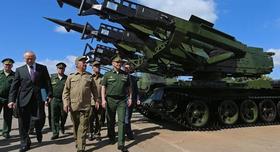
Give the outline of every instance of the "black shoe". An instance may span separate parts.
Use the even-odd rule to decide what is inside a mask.
[[[38,143],[42,143],[42,132],[41,134],[37,134],[37,139]]]
[[[20,152],[25,152],[29,150],[31,148],[28,146],[23,146],[25,147],[21,147],[19,151]]]
[[[101,135],[97,135],[96,137],[96,141],[102,141],[102,140],[100,136]]]
[[[121,150],[123,152],[128,152],[128,150],[125,146],[121,145],[119,147],[118,145],[118,150]]]
[[[10,137],[9,133],[4,133],[3,136],[5,139],[9,139]]]
[[[54,140],[59,138],[59,136],[57,135],[53,135],[51,138],[51,140]]]
[[[61,133],[64,134],[65,134],[65,128],[63,127],[61,127]]]
[[[27,147],[31,148],[30,147],[31,145],[31,141],[29,137],[27,140]]]
[[[126,136],[128,140],[134,140],[134,136],[132,135],[128,135]]]
[[[92,133],[90,133],[88,139],[89,141],[93,141],[95,138],[94,134]]]
[[[34,128],[33,128],[29,130],[29,134],[32,135],[36,135],[35,130],[34,132]]]

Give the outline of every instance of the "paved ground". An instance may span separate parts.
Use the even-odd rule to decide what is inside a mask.
[[[185,131],[181,128],[166,123],[156,124],[148,120],[136,112],[133,116],[133,128],[136,136],[135,140],[126,142],[130,152],[205,152],[209,151],[218,152],[276,152],[280,151],[280,126],[267,126],[243,128],[228,129],[216,131],[195,132],[191,131]],[[49,140],[52,134],[46,129],[43,131],[45,132],[42,143],[38,144],[35,136],[31,135],[32,141],[31,152],[74,152],[75,148],[72,135],[72,128],[70,119],[68,118],[66,134],[62,135],[58,140],[53,141]],[[17,127],[17,120],[14,118],[13,125],[13,130],[11,134],[12,137],[8,140],[4,139],[1,135],[0,140],[0,152],[14,151],[18,151],[19,143],[19,137]],[[91,141],[93,142],[87,141],[87,151],[90,152],[94,151],[99,152],[110,152],[117,151],[116,149],[117,145],[108,145],[108,139],[105,137],[106,131],[103,127],[102,136],[102,142]],[[0,118],[0,126],[2,126],[2,115]],[[46,125],[45,128],[49,128]]]

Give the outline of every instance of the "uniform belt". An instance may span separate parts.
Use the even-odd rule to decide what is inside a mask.
[[[121,100],[126,98],[126,96],[120,96],[112,95],[108,95],[106,96],[114,99]]]

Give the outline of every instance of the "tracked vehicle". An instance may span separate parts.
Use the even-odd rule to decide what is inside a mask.
[[[143,103],[142,112],[146,115],[153,113],[193,130],[220,127],[230,127],[238,125],[274,124],[279,122],[280,110],[280,97],[279,82],[262,78],[273,71],[273,52],[264,52],[262,48],[252,47],[238,41],[235,37],[214,28],[214,24],[195,16],[191,16],[189,20],[184,19],[126,0],[104,0],[100,3],[94,0],[58,0],[59,5],[67,4],[79,9],[78,13],[81,17],[91,15],[98,16],[102,19],[117,23],[122,26],[115,27],[107,24],[101,24],[97,29],[88,23],[85,25],[74,23],[69,19],[65,21],[51,18],[46,18],[49,20],[65,27],[68,31],[73,30],[82,33],[82,39],[92,39],[106,43],[111,43],[115,48],[112,49],[104,47],[100,50],[100,45],[93,49],[88,53],[84,53],[95,59],[101,60],[117,52],[122,55],[125,59],[134,64],[138,71],[155,74],[166,77],[187,76],[191,76],[192,80],[178,82],[174,84],[148,90],[151,94]]]

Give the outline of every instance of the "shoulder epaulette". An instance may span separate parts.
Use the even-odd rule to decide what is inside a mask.
[[[56,77],[58,75],[56,74],[51,74],[51,77]]]

